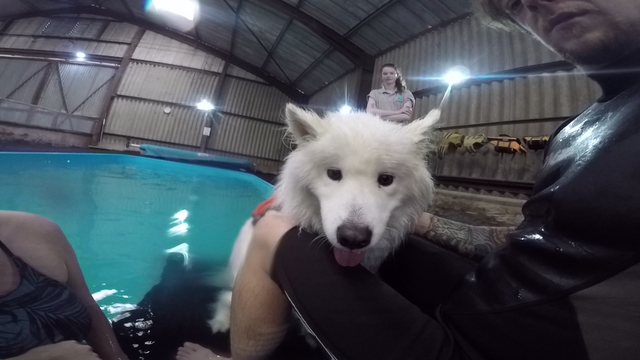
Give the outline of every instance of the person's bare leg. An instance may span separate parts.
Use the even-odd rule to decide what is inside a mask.
[[[267,214],[256,224],[245,262],[236,279],[234,287],[231,308],[231,323],[230,330],[232,359],[237,360],[244,360],[263,359],[275,350],[282,341],[287,331],[291,309],[288,300],[271,276],[271,270],[276,249],[280,239],[293,225],[279,214]]]
[[[215,354],[212,351],[197,344],[185,342],[183,346],[179,348],[177,353],[176,360],[219,360],[228,359]]]

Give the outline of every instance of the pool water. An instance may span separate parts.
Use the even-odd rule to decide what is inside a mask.
[[[253,175],[235,171],[125,155],[102,154],[5,153],[0,153],[0,210],[18,210],[43,215],[59,224],[75,250],[90,291],[108,295],[97,302],[110,319],[119,309],[139,302],[147,291],[158,282],[165,260],[165,250],[187,243],[190,254],[224,266],[226,262],[239,229],[259,202],[267,198],[272,193],[272,186]]]

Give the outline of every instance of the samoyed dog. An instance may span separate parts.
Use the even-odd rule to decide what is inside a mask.
[[[360,112],[347,114],[329,113],[322,118],[315,113],[290,104],[286,108],[286,123],[297,147],[286,159],[275,189],[275,204],[281,213],[300,227],[322,235],[332,244],[336,262],[343,266],[354,266],[361,264],[374,273],[386,257],[395,250],[416,223],[418,218],[429,206],[433,198],[434,186],[425,161],[430,143],[432,126],[441,116],[437,108],[423,118],[406,125],[392,123],[370,114]],[[236,239],[223,284],[228,289],[232,289],[238,271],[242,267],[253,230],[252,219],[245,223]],[[226,332],[229,328],[232,290],[222,292],[213,306],[213,317],[209,324],[214,332]]]

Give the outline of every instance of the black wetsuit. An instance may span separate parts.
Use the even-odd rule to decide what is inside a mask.
[[[346,268],[337,265],[328,246],[308,245],[316,236],[292,230],[285,235],[276,255],[275,274],[290,301],[331,357],[339,359],[468,359],[567,360],[600,359],[613,360],[640,359],[640,98],[640,75],[634,68],[640,67],[640,53],[634,53],[611,65],[598,75],[590,75],[603,89],[603,97],[583,113],[562,125],[550,140],[544,165],[539,174],[532,197],[522,209],[526,220],[511,234],[508,247],[485,257],[478,265],[441,249],[422,239],[413,236],[380,270],[380,279],[360,267]]]

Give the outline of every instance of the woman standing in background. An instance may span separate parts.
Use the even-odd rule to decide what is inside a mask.
[[[388,63],[381,66],[381,73],[382,87],[371,91],[367,97],[367,112],[379,116],[384,120],[396,122],[405,124],[410,122],[415,101],[413,94],[406,89],[406,85],[399,70],[395,64]]]

